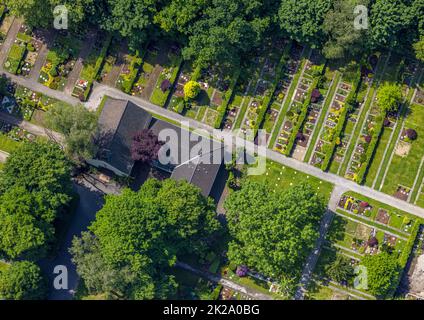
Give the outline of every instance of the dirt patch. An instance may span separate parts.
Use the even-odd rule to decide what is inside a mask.
[[[396,193],[393,195],[397,198],[402,200],[407,201],[409,196],[410,190],[402,186],[398,186]]]
[[[293,152],[293,158],[300,161],[303,161],[304,157],[306,153],[306,148],[303,147],[299,145],[297,145]]]
[[[388,224],[390,217],[390,216],[387,212],[387,211],[383,209],[379,209],[377,214],[376,221],[377,221],[386,225]]]
[[[403,141],[399,141],[395,149],[395,154],[402,157],[406,157],[408,155],[411,148],[411,144],[407,142]]]

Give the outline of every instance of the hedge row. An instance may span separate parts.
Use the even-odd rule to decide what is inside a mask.
[[[375,131],[373,132],[372,139],[366,151],[366,161],[362,163],[360,169],[356,178],[356,182],[360,184],[362,184],[363,183],[369,168],[371,162],[373,158],[377,148],[384,126],[384,116],[382,116],[378,121],[375,128]]]
[[[324,160],[320,167],[324,171],[328,170],[334,155],[337,145],[337,140],[341,141],[345,126],[346,125],[349,113],[354,109],[356,103],[356,99],[359,89],[361,85],[361,76],[360,69],[358,69],[357,75],[356,75],[352,89],[346,98],[344,108],[341,114],[338,122],[335,128],[335,132],[332,139],[330,146],[326,151]]]
[[[233,76],[231,80],[230,87],[224,95],[222,104],[217,108],[218,114],[218,116],[215,121],[214,127],[215,129],[219,129],[226,114],[232,98],[234,90],[241,72],[241,71],[242,70],[238,69]]]
[[[392,291],[387,294],[386,298],[390,298],[393,297],[402,279],[405,268],[409,259],[410,255],[412,254],[412,250],[417,240],[418,233],[421,225],[421,220],[416,220],[418,221],[415,221],[411,231],[411,234],[406,243],[398,260],[401,270],[399,274],[399,276],[397,280],[396,285],[394,285]]]
[[[296,123],[293,127],[287,146],[285,150],[285,154],[286,156],[290,156],[295,143],[298,132],[300,131],[304,124],[308,114],[309,107],[311,103],[311,96],[312,92],[316,87],[319,81],[320,77],[316,77],[308,91],[307,95],[307,99],[304,101],[301,112],[296,122]]]

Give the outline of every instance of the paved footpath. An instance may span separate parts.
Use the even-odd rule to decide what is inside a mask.
[[[338,202],[343,193],[347,191],[346,189],[341,187],[337,186],[333,191],[330,198],[328,209],[325,213],[321,221],[319,233],[319,237],[316,242],[315,246],[308,258],[304,267],[298,289],[295,294],[295,300],[303,300],[305,293],[307,290],[308,285],[311,280],[316,264],[318,261],[323,243],[325,242],[325,238],[329,229],[332,220],[334,216],[334,212],[336,211]]]
[[[321,170],[306,163],[285,156],[275,151],[268,149],[265,154],[269,160],[277,162],[307,174],[312,175],[322,180],[369,197],[385,203],[400,210],[403,210],[420,217],[424,219],[424,209],[373,189],[369,187],[360,185],[343,177],[327,172]],[[190,128],[212,132],[212,127],[192,119],[189,119],[181,115],[156,105],[142,98],[128,95],[118,89],[96,83],[89,101],[83,104],[89,109],[95,110],[98,106],[105,95],[118,99],[130,100],[141,107],[150,112],[172,120],[189,124]],[[64,93],[59,91],[49,89],[41,84],[27,79],[7,74],[12,80],[35,91],[41,92],[56,99],[61,100],[73,105],[79,104],[79,100]],[[237,137],[231,132],[225,132],[216,130],[212,133],[216,136],[224,137],[228,141]],[[258,150],[253,142],[246,142],[246,149],[251,152]]]
[[[4,42],[0,51],[0,66],[3,67],[4,63],[5,62],[11,47],[14,42],[22,24],[22,20],[21,19],[17,19],[15,18],[9,30],[5,41]]]

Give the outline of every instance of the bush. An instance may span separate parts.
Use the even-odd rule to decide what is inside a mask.
[[[188,81],[184,86],[184,94],[186,99],[193,99],[197,97],[197,96],[200,92],[200,85],[198,82],[194,81]]]
[[[365,161],[362,162],[360,169],[356,178],[356,180],[359,184],[363,183],[369,168],[369,166],[371,162],[377,148],[380,137],[383,131],[384,125],[384,119],[381,119],[376,125],[373,134],[371,142],[368,146],[365,155]]]

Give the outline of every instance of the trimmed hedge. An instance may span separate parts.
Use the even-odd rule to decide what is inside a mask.
[[[236,85],[241,72],[239,68],[232,77],[230,87],[224,95],[222,104],[217,108],[218,114],[218,115],[215,121],[214,127],[215,129],[219,129],[226,114],[228,109],[228,107],[233,96],[234,89]]]
[[[358,69],[354,82],[352,89],[346,98],[344,108],[340,115],[339,120],[335,128],[335,132],[332,139],[330,147],[326,151],[324,160],[321,165],[321,169],[324,171],[328,170],[334,155],[337,145],[337,140],[341,140],[348,117],[349,113],[354,109],[356,103],[356,99],[361,83],[362,78],[361,77],[360,69]]]
[[[372,139],[369,145],[368,146],[366,153],[366,161],[361,164],[361,167],[356,178],[356,182],[360,184],[362,184],[363,183],[369,168],[371,162],[373,158],[380,140],[380,137],[383,131],[384,125],[384,116],[382,116],[380,120],[381,121],[378,121],[376,125],[375,130],[373,133]]]

